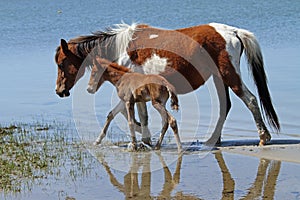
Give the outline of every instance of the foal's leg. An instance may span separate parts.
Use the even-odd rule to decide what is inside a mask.
[[[229,112],[231,107],[231,103],[228,86],[222,82],[224,81],[219,78],[220,77],[214,76],[213,77],[218,97],[219,105],[219,117],[215,128],[211,136],[206,142],[205,144],[209,146],[212,146],[216,144],[219,145],[221,144],[221,135],[224,123]]]
[[[134,103],[133,103],[129,101],[127,102],[125,102],[126,109],[128,114],[128,123],[131,135],[132,142],[133,148],[133,150],[136,150],[137,148],[137,141],[135,133],[134,120]]]
[[[142,134],[141,124],[137,121],[135,120],[137,119],[134,119],[135,127],[135,131],[141,134]],[[125,106],[125,104],[121,111],[122,115],[126,118],[127,121],[128,117],[128,116]]]
[[[106,120],[105,124],[100,134],[94,143],[94,145],[96,145],[100,144],[105,136],[106,136],[107,130],[111,122],[117,114],[121,111],[125,109],[125,105],[123,101],[120,101],[109,113]]]
[[[103,128],[101,132],[98,137],[94,143],[94,145],[97,145],[101,143],[103,139],[106,135],[108,128],[111,122],[118,113],[120,112],[126,117],[126,121],[128,119],[128,115],[126,110],[125,105],[123,101],[121,101],[112,109],[107,116],[107,118]],[[141,133],[141,128],[139,123],[134,119],[134,122],[135,130]]]
[[[167,131],[169,123],[174,133],[178,149],[178,153],[180,153],[182,152],[182,148],[180,138],[178,132],[178,128],[176,120],[166,109],[165,106],[160,103],[156,102],[154,102],[152,103],[155,109],[160,113],[162,120],[162,128],[160,136],[158,141],[155,147],[156,150],[160,149],[166,130]]]
[[[177,145],[178,151],[178,153],[181,153],[182,151],[182,147],[178,131],[178,128],[176,119],[167,111],[168,117],[168,122],[170,125],[172,129],[173,130]]]
[[[147,107],[145,102],[138,102],[137,104],[138,112],[140,120],[141,126],[142,137],[142,141],[146,144],[150,145],[151,147],[151,134],[148,128],[148,118]]]
[[[162,127],[160,136],[155,147],[155,149],[159,150],[161,146],[166,130],[167,131],[169,123],[168,122],[168,114],[166,109],[165,106],[156,101],[152,101],[152,104],[155,109],[160,113],[162,120]]]
[[[271,136],[265,125],[263,121],[259,107],[257,101],[256,97],[251,93],[244,83],[242,83],[241,89],[242,87],[242,92],[238,91],[234,91],[245,104],[251,112],[255,120],[259,135],[260,139],[260,141],[259,145],[263,145],[267,142],[271,140]]]

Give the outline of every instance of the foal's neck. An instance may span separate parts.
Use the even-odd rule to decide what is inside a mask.
[[[102,75],[104,75],[105,79],[106,80],[110,82],[115,86],[116,86],[116,85],[124,74],[130,70],[127,71],[118,69],[115,68],[110,65],[109,65],[105,71],[106,72]]]

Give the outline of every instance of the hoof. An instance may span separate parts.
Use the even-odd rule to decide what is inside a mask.
[[[158,145],[154,145],[156,146],[152,149],[155,150],[160,150],[160,146]]]
[[[148,145],[143,142],[139,142],[141,143],[138,143],[137,147],[137,151],[151,151],[152,150],[151,146]]]
[[[127,147],[128,151],[135,152],[133,151],[137,151],[137,144],[135,143],[130,142]]]
[[[214,138],[210,138],[203,144],[206,146],[212,147],[216,147],[221,146],[221,140],[220,136],[217,140]]]
[[[159,151],[161,150],[161,145],[156,145],[154,148],[154,150]]]
[[[263,146],[270,142],[271,138],[271,136],[268,131],[263,131],[260,135],[260,139],[259,146]]]
[[[142,142],[147,145],[151,147],[152,146],[152,142],[150,137],[146,137],[148,138],[142,138]]]
[[[92,144],[95,146],[99,145],[101,143],[98,141],[96,141]]]
[[[157,141],[156,145],[152,148],[155,150],[160,150],[161,146],[161,145],[160,141]]]

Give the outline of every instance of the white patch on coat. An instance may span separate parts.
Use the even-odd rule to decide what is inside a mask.
[[[241,47],[241,43],[239,39],[237,38],[237,34],[239,30],[238,28],[230,26],[224,24],[214,23],[210,23],[209,25],[215,29],[224,39],[226,42],[226,49],[228,53],[232,64],[236,70],[236,72],[240,75],[241,75],[240,68],[240,63]]]
[[[156,34],[151,34],[149,37],[149,39],[154,39],[158,37],[158,35]]]
[[[159,56],[155,54],[154,54],[150,57],[152,58],[148,58],[143,65],[143,70],[145,74],[159,74],[165,71],[166,68],[168,64],[167,59],[168,58],[162,58]]]
[[[117,62],[120,65],[126,66],[126,67],[130,68],[133,72],[144,73],[143,68],[139,65],[133,63],[130,59],[129,55],[127,53],[123,53],[119,58]]]

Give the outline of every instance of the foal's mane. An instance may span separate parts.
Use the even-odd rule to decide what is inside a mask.
[[[109,68],[110,69],[119,71],[127,73],[127,72],[131,72],[131,70],[129,68],[122,65],[120,65],[114,62],[109,61],[109,60],[98,57],[97,56],[96,60],[101,66],[107,69]]]
[[[118,71],[121,71],[127,73],[127,72],[131,72],[130,68],[120,65],[119,65],[116,63],[110,63],[109,66],[110,67]]]

